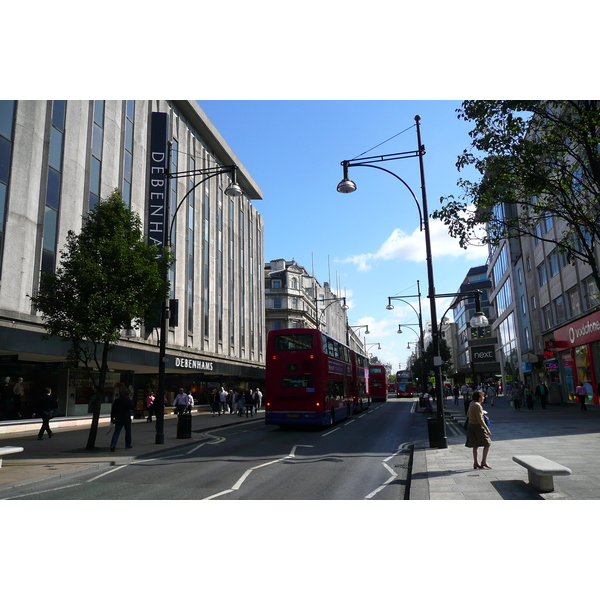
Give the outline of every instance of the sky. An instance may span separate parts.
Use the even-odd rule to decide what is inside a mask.
[[[456,118],[461,101],[276,100],[197,101],[262,190],[264,199],[252,201],[264,220],[265,262],[278,258],[293,259],[321,282],[329,281],[350,306],[347,315],[350,326],[367,325],[371,334],[365,337],[363,328],[357,331],[368,344],[381,344],[381,349],[369,345],[369,351],[394,369],[404,368],[414,346],[407,350],[408,342],[417,341],[417,298],[394,302],[395,310],[386,310],[389,296],[415,296],[420,282],[423,323],[429,321],[429,308],[425,237],[419,229],[419,210],[409,190],[392,175],[373,168],[353,167],[348,175],[357,185],[357,192],[342,195],[335,190],[343,175],[340,163],[345,159],[413,151],[418,148],[414,116],[421,115],[421,138],[425,147],[424,166],[429,214],[441,206],[439,198],[462,194],[456,183],[460,177],[477,177],[477,172],[457,172],[456,157],[470,145],[470,124]],[[456,293],[470,267],[486,264],[487,250],[484,246],[461,249],[442,223],[430,218],[435,294]],[[422,205],[419,160],[413,157],[378,164],[402,177]],[[436,305],[439,320],[451,300],[438,298]],[[407,324],[398,335],[398,324]]]

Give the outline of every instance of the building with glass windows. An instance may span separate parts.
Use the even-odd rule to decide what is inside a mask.
[[[574,390],[580,381],[588,388],[588,403],[599,403],[600,367],[600,298],[590,266],[575,259],[569,260],[566,253],[559,253],[553,241],[561,238],[565,224],[548,217],[538,223],[535,235],[502,241],[489,257],[489,274],[494,287],[490,297],[496,308],[497,317],[492,329],[497,339],[497,351],[501,359],[502,377],[506,386],[517,380],[533,389],[543,381],[549,388],[550,403],[575,402]],[[495,210],[506,211],[512,208],[500,204]]]
[[[30,417],[34,397],[48,385],[57,393],[61,414],[69,416],[87,415],[94,395],[89,371],[64,366],[68,345],[60,339],[42,339],[41,317],[32,310],[29,297],[36,294],[40,272],[54,272],[69,229],[78,232],[89,210],[118,188],[127,206],[139,214],[147,232],[149,224],[149,154],[152,113],[167,113],[169,121],[170,173],[192,172],[188,175],[169,179],[171,242],[177,258],[170,273],[173,312],[167,336],[166,372],[169,395],[183,387],[192,392],[198,404],[207,400],[212,387],[263,386],[265,338],[263,266],[263,219],[251,202],[262,198],[261,190],[196,101],[125,100],[121,101],[0,101],[0,382],[3,386],[1,419]],[[111,354],[108,387],[102,412],[108,412],[114,389],[121,383],[132,385],[139,401],[150,387],[157,389],[158,359],[158,331],[148,323],[139,329],[123,331],[120,342]],[[208,178],[196,171],[235,164],[243,195],[231,198],[224,193],[231,181],[228,173]]]

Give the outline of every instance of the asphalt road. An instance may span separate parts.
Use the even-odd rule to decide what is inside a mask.
[[[242,423],[205,434],[202,439],[146,459],[141,458],[125,465],[107,466],[24,485],[4,496],[8,498],[44,500],[197,500],[208,499],[231,500],[315,500],[404,499],[408,471],[410,431],[414,416],[410,411],[413,401],[392,398],[385,403],[373,403],[370,409],[325,429],[284,430],[261,422]]]

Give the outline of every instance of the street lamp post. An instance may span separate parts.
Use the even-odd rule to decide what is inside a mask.
[[[349,308],[346,302],[346,297],[339,297],[341,298],[325,299],[316,299],[316,302],[329,302],[321,309],[317,308],[317,329],[321,331],[321,321],[319,315],[319,310],[324,315],[326,309],[330,306],[336,302],[341,302],[341,309],[346,312]]]
[[[166,201],[166,208],[164,212],[164,231],[168,232],[165,245],[170,250],[172,232],[178,210],[193,191],[200,185],[210,179],[223,174],[230,174],[231,182],[225,191],[226,196],[237,197],[241,196],[243,192],[236,179],[237,165],[218,166],[195,170],[176,172],[170,172],[169,168],[171,164],[171,142],[168,143],[167,162],[165,175]],[[155,412],[156,418],[156,429],[155,444],[164,444],[164,400],[166,392],[166,341],[169,317],[169,298],[164,298],[161,304],[160,323],[159,358],[158,387],[156,401],[159,407]],[[187,177],[196,175],[207,175],[190,188],[179,202],[172,216],[170,216],[170,207],[169,180],[176,178]],[[167,282],[169,275],[167,270],[164,275]]]
[[[367,325],[352,326],[348,325],[347,327],[346,334],[346,345],[350,347],[350,331],[359,330],[362,328],[365,328],[365,334],[370,334],[368,327],[368,323]]]
[[[414,117],[416,128],[418,149],[414,151],[355,159],[342,161],[343,171],[343,179],[338,185],[337,190],[341,193],[353,193],[357,188],[356,184],[348,178],[348,171],[349,167],[364,166],[380,169],[395,177],[408,189],[416,203],[420,217],[420,223],[425,235],[427,273],[428,281],[428,297],[430,301],[430,316],[432,324],[432,340],[434,363],[436,367],[441,366],[441,358],[439,354],[439,332],[437,322],[437,317],[435,297],[435,290],[429,220],[423,158],[425,151],[421,138],[420,123],[421,117],[418,115]],[[391,161],[415,157],[419,158],[419,164],[421,188],[421,201],[422,209],[413,191],[404,180],[395,173],[372,163]],[[438,432],[438,448],[447,448],[447,443],[441,379],[436,375],[436,389]]]

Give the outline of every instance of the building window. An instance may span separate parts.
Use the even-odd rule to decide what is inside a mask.
[[[219,186],[217,198],[217,332],[218,342],[222,345],[223,337],[223,272],[224,262],[223,239],[223,191]]]
[[[582,313],[581,300],[579,290],[577,286],[576,286],[567,291],[568,305],[569,316],[573,318],[577,317]]]
[[[532,310],[536,310],[537,308],[536,298],[535,296],[531,296],[531,298],[530,298]]]
[[[104,115],[105,101],[96,100],[93,104],[92,138],[91,149],[90,179],[89,188],[89,210],[97,206],[100,200],[101,186],[101,176],[102,156],[104,125]]]
[[[532,344],[531,335],[528,327],[524,327],[524,333],[525,349],[527,350],[531,350],[532,348]]]
[[[16,102],[7,100],[0,100],[0,274],[1,271],[6,223],[8,190],[10,177],[10,168],[12,152],[13,134],[13,125]]]
[[[240,206],[239,219],[239,243],[240,247],[239,254],[239,279],[240,301],[239,318],[240,342],[242,351],[246,348],[246,344],[245,312],[246,308],[245,263],[245,244],[246,240],[245,225],[245,215],[244,211]]]
[[[542,314],[542,326],[543,330],[547,330],[551,328],[553,324],[552,317],[552,313],[550,303],[541,308]]]
[[[584,305],[586,311],[600,304],[600,297],[596,283],[593,277],[588,277],[582,282],[584,293]]]
[[[42,263],[41,268],[43,272],[50,274],[54,272],[56,264],[56,245],[58,229],[58,217],[60,206],[61,184],[64,140],[66,112],[66,101],[53,101],[52,106],[52,114],[50,134],[50,147],[48,161],[43,233]]]
[[[209,184],[207,181],[204,186],[203,235],[203,296],[202,300],[203,322],[203,334],[205,339],[208,339],[210,331],[210,321],[209,317],[210,301],[210,199]]]
[[[276,279],[274,280],[272,280],[272,288],[275,289],[279,289],[283,286],[281,286],[281,281]]]
[[[230,344],[233,348],[235,341],[234,295],[235,283],[233,275],[235,272],[234,260],[235,262],[234,245],[234,227],[235,205],[233,198],[229,198],[229,205],[228,241],[229,247],[229,328]]]
[[[546,267],[544,262],[542,262],[537,268],[539,285],[542,286],[547,284],[547,274]]]
[[[131,192],[132,180],[133,158],[133,137],[134,115],[135,101],[129,100],[125,102],[125,128],[123,162],[123,171],[122,192],[123,200],[126,206],[131,207]]]
[[[282,302],[281,298],[274,298],[273,301],[273,308],[276,309],[281,309],[282,307]]]
[[[555,309],[556,319],[557,324],[563,323],[566,319],[566,313],[563,298],[564,297],[560,296],[553,301]]]
[[[559,271],[558,256],[557,251],[553,250],[548,256],[548,266],[549,270],[550,278],[552,278],[557,275]]]
[[[194,322],[193,318],[194,310],[194,256],[195,234],[195,178],[192,173],[189,180],[188,203],[188,236],[187,267],[187,329],[188,333],[193,333],[194,327]],[[195,161],[193,157],[189,157],[189,171],[195,171]]]
[[[523,294],[521,297],[521,310],[523,315],[526,315],[527,313],[527,305],[526,298]]]

